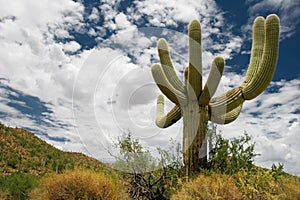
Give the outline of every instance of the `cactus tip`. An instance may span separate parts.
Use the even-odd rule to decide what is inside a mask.
[[[260,23],[264,24],[265,19],[263,18],[265,17],[259,16],[255,18],[254,23],[255,24]]]
[[[279,23],[280,19],[279,18],[276,14],[271,14],[267,16],[266,21],[266,22],[275,23]]]
[[[157,48],[160,50],[164,50],[168,51],[168,47],[167,42],[164,38],[160,38],[157,43]]]
[[[154,72],[160,69],[160,64],[156,63],[151,66],[151,71]]]
[[[192,20],[189,25],[189,29],[190,31],[195,30],[200,30],[201,28],[200,22],[199,21],[195,19],[196,20]]]
[[[218,56],[214,58],[214,62],[219,64],[224,65],[225,63],[224,59],[220,56]]]

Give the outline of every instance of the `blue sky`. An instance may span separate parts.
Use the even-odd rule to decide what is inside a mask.
[[[248,65],[251,47],[252,21],[259,15],[265,17],[271,13],[276,13],[281,19],[281,28],[279,58],[273,80],[265,92],[255,99],[244,103],[243,110],[238,119],[229,125],[218,126],[226,138],[237,137],[247,130],[256,144],[256,152],[262,154],[254,161],[260,166],[271,167],[272,163],[284,163],[286,172],[300,175],[299,117],[300,111],[300,68],[296,58],[300,55],[296,49],[300,42],[300,24],[299,2],[292,0],[248,0],[231,3],[224,0],[208,0],[204,1],[186,0],[169,1],[165,0],[124,1],[118,0],[113,1],[29,0],[1,1],[0,20],[0,121],[6,125],[22,127],[33,132],[41,138],[63,150],[83,152],[103,161],[111,160],[107,150],[112,148],[112,143],[125,131],[130,130],[148,149],[153,150],[157,147],[169,147],[171,137],[180,142],[182,138],[182,120],[167,129],[159,129],[154,124],[156,100],[159,91],[154,83],[150,70],[150,65],[158,61],[156,43],[159,38],[163,37],[168,41],[174,65],[179,74],[188,62],[187,26],[190,20],[197,19],[201,22],[203,43],[203,69],[204,79],[208,75],[210,64],[214,57],[219,55],[225,58],[226,64],[217,95],[241,84]],[[170,109],[173,105],[167,101],[165,109]]]

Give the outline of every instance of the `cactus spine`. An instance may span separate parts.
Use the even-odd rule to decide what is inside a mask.
[[[244,101],[253,99],[263,92],[269,84],[273,76],[277,62],[279,42],[279,18],[274,13],[265,19],[262,17],[257,17],[254,22],[253,29],[253,38],[250,62],[244,81],[241,85],[217,97],[212,98],[217,88],[223,72],[224,66],[224,61],[222,57],[217,57],[213,60],[208,78],[203,88],[202,85],[202,60],[201,37],[201,26],[199,21],[195,20],[190,22],[188,31],[189,37],[189,63],[184,72],[185,81],[183,83],[177,76],[172,63],[167,43],[165,39],[159,39],[157,46],[161,64],[154,64],[151,69],[153,77],[160,90],[175,106],[166,115],[164,112],[164,97],[160,94],[157,99],[156,121],[156,125],[161,128],[169,127],[183,117],[183,153],[185,170],[185,174],[188,178],[193,174],[199,172],[200,167],[204,167],[207,163],[206,135],[207,131],[207,124],[209,120],[218,124],[226,124],[235,120],[238,116],[241,110]]]

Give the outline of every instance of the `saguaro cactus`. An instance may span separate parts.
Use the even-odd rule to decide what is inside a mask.
[[[251,55],[249,66],[246,74],[245,79],[241,85],[217,97],[212,98],[217,88],[223,72],[224,66],[224,61],[222,57],[217,57],[213,60],[208,78],[203,88],[202,85],[202,60],[201,37],[201,26],[199,21],[195,20],[191,21],[188,28],[189,40],[189,63],[185,70],[184,74],[185,80],[182,82],[177,76],[172,63],[167,43],[165,39],[159,39],[158,44],[158,52],[161,64],[154,64],[151,69],[153,77],[160,90],[175,106],[166,114],[164,114],[164,98],[160,94],[157,99],[156,122],[157,126],[163,128],[169,127],[183,117],[183,154],[185,170],[185,175],[189,177],[193,174],[198,172],[200,168],[207,164],[207,146],[206,142],[207,124],[209,120],[218,124],[226,124],[235,120],[238,116],[242,108],[243,102],[254,98],[264,91],[269,84],[273,76],[277,62],[279,42],[279,19],[274,13],[265,19],[262,17],[257,17],[254,22],[253,29],[253,37]]]

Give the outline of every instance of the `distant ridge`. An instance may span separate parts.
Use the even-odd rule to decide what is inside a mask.
[[[89,157],[81,153],[77,153],[65,152],[58,149],[40,139],[32,133],[23,129],[19,128],[12,128],[8,127],[1,123],[0,124],[0,176],[5,176],[15,172],[21,172],[28,173],[40,176],[45,174],[49,172],[60,172],[66,169],[73,169],[77,167],[87,168],[95,170],[102,170],[109,167],[95,159]]]

